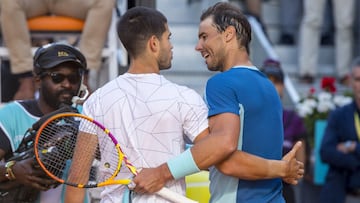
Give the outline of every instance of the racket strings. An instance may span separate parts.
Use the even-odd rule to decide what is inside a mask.
[[[39,159],[46,171],[60,181],[70,185],[84,185],[84,187],[91,187],[97,184],[115,176],[114,171],[118,172],[122,161],[114,151],[116,147],[111,138],[107,135],[108,131],[101,126],[99,126],[90,120],[80,117],[73,117],[69,116],[53,120],[46,125],[41,132],[36,146],[38,149],[39,155]],[[68,177],[69,171],[73,168],[72,165],[78,165],[81,170],[75,172],[72,177]],[[99,171],[101,170],[110,171],[107,173],[101,173],[105,175],[99,176]],[[76,161],[73,161],[75,155]],[[86,171],[83,169],[87,169],[91,169]]]
[[[62,183],[77,187],[88,188],[99,187],[116,182],[118,184],[128,184],[132,181],[128,177],[118,176],[123,164],[132,174],[137,175],[137,171],[127,158],[122,151],[118,142],[108,129],[101,124],[87,117],[80,114],[61,114],[50,119],[42,126],[37,134],[35,142],[35,151],[37,155],[36,157],[40,165],[50,177]]]
[[[89,165],[91,165],[91,171],[80,171],[77,179],[68,179],[68,182],[77,183],[83,185],[86,187],[95,187],[97,183],[103,182],[114,177],[114,171],[120,167],[121,159],[120,161],[117,155],[118,154],[114,154],[115,149],[115,145],[111,139],[108,135],[108,131],[104,127],[93,121],[81,118],[80,123],[79,129],[82,133],[79,136],[77,145],[80,150],[79,156],[76,157],[76,162],[83,163],[85,165],[81,168],[89,168]],[[100,173],[100,171],[109,171],[104,173]]]
[[[102,148],[98,151],[102,153],[98,155],[102,156],[100,157],[101,162],[99,166],[99,170],[102,170],[102,175],[101,177],[97,177],[98,179],[97,183],[98,182],[103,182],[110,179],[114,179],[118,174],[121,168],[122,160],[123,162],[123,156],[118,150],[117,146],[109,135],[108,136],[109,131],[105,128],[101,128],[101,131],[98,132],[97,135],[99,139],[99,145]]]
[[[40,158],[42,162],[48,171],[53,174],[60,178],[64,175],[64,170],[66,166],[66,160],[72,157],[73,148],[75,144],[76,137],[73,135],[77,135],[77,128],[78,124],[73,122],[65,122],[61,119],[56,119],[47,125],[42,131],[37,144],[38,149]]]

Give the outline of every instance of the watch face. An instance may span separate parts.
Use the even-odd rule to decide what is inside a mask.
[[[16,178],[13,172],[12,173],[12,168],[10,168],[14,165],[15,165],[16,162],[13,160],[14,161],[10,161],[5,164],[6,171],[5,176],[7,178],[10,180],[15,180]]]
[[[7,168],[12,166],[17,162],[13,161],[10,161],[6,163],[5,167]]]

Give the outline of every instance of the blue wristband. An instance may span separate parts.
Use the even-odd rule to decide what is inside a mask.
[[[194,160],[191,152],[190,149],[188,149],[179,155],[171,159],[167,162],[168,167],[171,173],[175,180],[186,176],[200,171]]]

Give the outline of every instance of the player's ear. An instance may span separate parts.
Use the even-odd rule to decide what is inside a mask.
[[[160,44],[158,43],[160,43],[158,38],[154,35],[152,36],[151,36],[148,42],[150,48],[153,52],[157,52],[159,49]]]
[[[42,81],[40,76],[39,75],[35,75],[33,78],[35,87],[36,90],[40,88],[41,86],[41,81]]]
[[[234,26],[229,26],[225,29],[224,33],[225,31],[225,39],[226,41],[230,41],[232,38],[236,37],[236,30]]]

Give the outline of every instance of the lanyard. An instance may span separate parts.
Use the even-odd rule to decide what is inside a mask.
[[[355,126],[357,134],[358,139],[360,140],[360,122],[359,115],[355,110],[354,114],[354,118]]]

